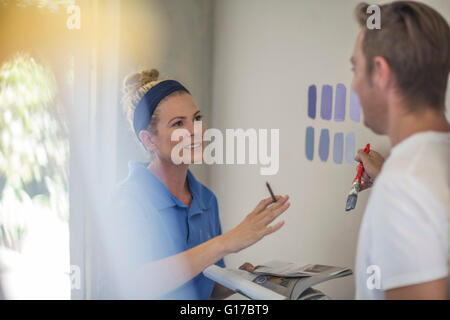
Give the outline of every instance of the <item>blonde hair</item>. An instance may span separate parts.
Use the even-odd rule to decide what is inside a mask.
[[[125,77],[123,84],[123,93],[122,104],[131,128],[136,135],[140,134],[134,131],[133,123],[135,110],[139,102],[146,93],[154,86],[163,81],[164,80],[158,80],[159,76],[159,71],[155,69],[145,70],[140,72],[131,74]],[[159,120],[159,113],[157,108],[152,115],[149,126],[150,133],[156,134],[156,125]]]
[[[125,113],[126,113],[131,129],[135,134],[136,136],[140,133],[134,131],[134,116],[135,110],[140,101],[149,90],[161,82],[165,81],[165,79],[159,79],[160,72],[154,68],[149,70],[146,70],[126,76],[123,82],[123,90],[122,105]],[[147,129],[152,134],[156,136],[157,132],[156,128],[159,121],[160,112],[158,106],[154,111],[152,115]],[[184,94],[187,92],[179,90],[171,93],[160,101],[160,103],[169,98],[171,95]],[[153,159],[154,153],[147,149],[145,145],[142,143],[143,147],[150,152],[150,158]]]

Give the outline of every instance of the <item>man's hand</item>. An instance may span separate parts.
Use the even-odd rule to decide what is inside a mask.
[[[361,182],[360,191],[370,188],[373,184],[376,178],[380,172],[385,159],[376,151],[372,150],[367,154],[361,148],[355,157],[355,160],[363,163],[364,169],[362,176]]]

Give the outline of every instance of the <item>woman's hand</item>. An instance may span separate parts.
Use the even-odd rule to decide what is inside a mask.
[[[290,205],[288,201],[289,196],[276,196],[277,201],[274,204],[271,197],[262,200],[251,213],[247,215],[245,219],[236,227],[223,235],[224,246],[227,253],[236,253],[248,247],[262,239],[264,237],[280,229],[283,226],[284,222],[283,220],[272,226],[268,225],[287,210]]]
[[[385,159],[376,151],[372,150],[367,154],[363,150],[359,150],[355,157],[355,161],[362,162],[364,166],[364,170],[362,176],[361,182],[360,191],[370,188],[373,184],[376,178],[380,172]]]

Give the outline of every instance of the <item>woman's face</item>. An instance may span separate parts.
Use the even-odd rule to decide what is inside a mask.
[[[205,129],[203,125],[202,116],[191,95],[186,93],[170,96],[166,99],[162,101],[158,107],[159,115],[159,120],[156,127],[156,135],[152,135],[151,138],[153,145],[153,150],[161,160],[174,162],[172,158],[172,149],[177,146],[175,154],[178,154],[179,159],[184,159],[192,163],[198,162],[202,160],[203,150],[203,136]],[[172,134],[178,129],[182,129],[186,130],[184,134],[175,134],[172,142]],[[197,132],[194,131],[194,122],[197,122]]]

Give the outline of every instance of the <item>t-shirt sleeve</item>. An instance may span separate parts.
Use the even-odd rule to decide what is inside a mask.
[[[432,204],[437,201],[430,190],[422,186],[411,178],[392,177],[389,181],[382,180],[377,187],[377,196],[374,200],[375,214],[371,215],[371,243],[370,250],[371,262],[379,267],[381,280],[381,289],[384,290],[436,280],[447,276],[448,272],[447,265],[449,249],[448,222],[445,211]]]

